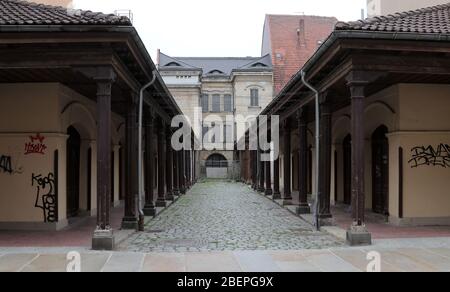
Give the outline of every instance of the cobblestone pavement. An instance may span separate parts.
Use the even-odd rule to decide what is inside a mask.
[[[175,252],[208,251],[263,250],[284,250],[317,249],[344,246],[343,242],[327,233],[313,231],[309,225],[296,216],[255,192],[247,186],[243,184],[220,181],[205,181],[196,184],[187,195],[183,196],[173,205],[147,224],[145,232],[135,234],[122,244],[119,249],[138,252]]]

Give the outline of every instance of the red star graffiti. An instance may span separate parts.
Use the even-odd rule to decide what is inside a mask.
[[[39,133],[34,136],[29,136],[30,140],[30,142],[26,143],[25,146],[25,155],[34,154],[39,154],[44,155],[47,148],[47,147],[44,143],[45,137],[40,135]]]

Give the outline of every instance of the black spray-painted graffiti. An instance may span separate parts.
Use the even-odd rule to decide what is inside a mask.
[[[0,172],[3,172],[11,174],[13,173],[11,158],[10,156],[6,156],[2,155],[1,157],[0,155]]]
[[[0,173],[4,173],[12,175],[17,174],[22,174],[23,172],[23,167],[19,166],[20,162],[20,158],[18,157],[14,159],[13,159],[11,155],[0,155]]]
[[[33,172],[32,177],[32,186],[36,187],[37,191],[35,207],[43,210],[44,217],[44,221],[51,223],[57,221],[56,215],[56,211],[57,206],[56,201],[56,193],[54,173],[50,173],[45,177],[41,175],[35,175]]]
[[[411,150],[412,158],[409,162],[412,168],[416,168],[422,166],[436,166],[446,168],[450,168],[450,146],[447,144],[440,144],[436,149],[431,146],[426,147],[424,146],[419,147],[415,147]]]

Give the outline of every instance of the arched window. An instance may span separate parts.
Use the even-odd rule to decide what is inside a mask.
[[[206,162],[206,167],[213,168],[223,168],[228,167],[228,162],[226,158],[221,154],[216,153],[209,156]]]
[[[181,67],[181,65],[179,63],[175,62],[171,62],[165,65],[167,67]]]
[[[268,66],[262,63],[259,62],[254,64],[251,66],[256,68],[257,67],[266,67]]]
[[[225,73],[221,71],[216,69],[217,70],[213,70],[208,73],[210,74],[223,74]]]

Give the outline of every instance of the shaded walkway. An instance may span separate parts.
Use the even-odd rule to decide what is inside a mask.
[[[326,233],[313,231],[309,225],[283,208],[256,193],[246,185],[221,181],[207,181],[196,184],[188,194],[180,198],[176,203],[147,225],[145,233],[137,233],[126,241],[119,249],[142,252],[163,251],[175,251],[179,252],[188,251],[231,250],[281,250],[318,249],[344,245],[341,241]]]
[[[0,231],[0,247],[87,247],[91,248],[92,238],[92,234],[96,227],[97,221],[96,216],[91,216],[93,217],[81,218],[80,221],[73,226],[68,227],[64,230],[58,231]],[[123,216],[124,211],[123,207],[111,208],[111,224],[114,230],[119,230]]]

